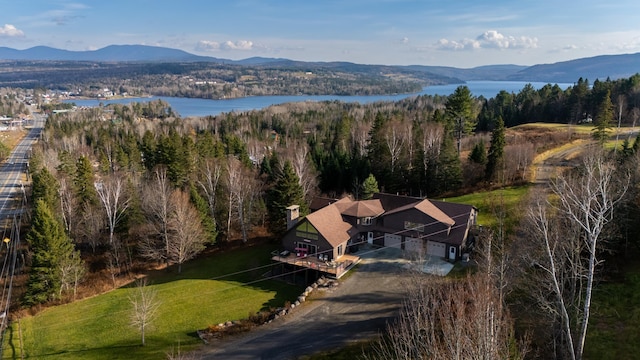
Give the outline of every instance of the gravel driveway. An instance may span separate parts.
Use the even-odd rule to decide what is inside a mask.
[[[215,341],[194,352],[194,356],[199,359],[294,359],[300,356],[343,346],[351,342],[371,338],[383,330],[388,321],[395,317],[401,305],[404,287],[402,280],[407,271],[403,268],[409,261],[402,259],[400,249],[383,248],[381,249],[363,249],[357,254],[363,258],[358,269],[337,287],[320,295],[314,295],[313,300],[305,302],[288,315],[248,333],[235,338]]]

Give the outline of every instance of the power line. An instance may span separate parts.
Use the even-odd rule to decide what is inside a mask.
[[[192,299],[219,293],[242,287],[249,286],[262,282],[276,279],[302,272],[311,269],[306,267],[302,267],[290,271],[242,283],[232,285],[219,289],[215,289],[211,291],[201,292],[185,298]],[[39,329],[55,328],[57,326],[66,326],[73,324],[81,323],[88,320],[98,320],[118,315],[126,314],[129,310],[123,310],[97,316],[85,317],[76,320],[63,322],[46,326],[38,326]],[[264,265],[208,278],[202,280],[221,280],[225,278],[249,272],[253,272],[262,269],[272,267],[275,265],[273,264]],[[365,255],[386,249],[388,247],[380,247],[362,253],[361,255]],[[185,301],[184,297],[177,299],[169,299],[168,302],[163,302],[163,304],[174,304],[179,301]],[[106,300],[102,302],[95,303],[88,307],[89,309],[110,302]],[[186,284],[182,284],[178,286],[166,288],[163,291],[175,290],[176,288],[189,286]],[[415,229],[404,229],[392,233],[396,235]],[[356,245],[367,244],[366,240],[352,243],[351,245]],[[467,226],[467,224],[461,224],[450,228],[452,229]],[[428,224],[424,224],[425,227],[439,223],[438,220]],[[442,232],[442,230],[423,236],[423,238]],[[469,214],[466,212],[461,214],[451,217],[456,218]],[[315,255],[326,252],[333,251],[333,249],[330,249],[314,254]],[[382,239],[385,235],[381,235],[373,239]]]

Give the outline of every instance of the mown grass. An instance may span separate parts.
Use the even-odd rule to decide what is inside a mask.
[[[478,214],[477,223],[485,227],[495,227],[498,223],[498,218],[500,214],[504,214],[505,218],[505,225],[510,229],[519,219],[520,209],[522,201],[530,189],[530,185],[524,185],[510,187],[489,191],[478,192],[461,196],[444,199],[446,201],[472,205],[478,208]]]
[[[296,298],[303,289],[282,282],[262,279],[261,275],[267,271],[268,267],[248,271],[244,270],[269,264],[272,246],[260,245],[196,260],[184,265],[182,274],[162,270],[149,275],[149,287],[155,290],[160,303],[159,314],[146,335],[146,346],[142,347],[139,332],[129,325],[130,303],[128,298],[133,286],[120,288],[98,296],[69,304],[50,308],[34,316],[25,318],[13,323],[6,336],[3,346],[3,358],[35,358],[58,359],[133,359],[166,358],[167,353],[185,352],[202,343],[195,331],[226,321],[241,319],[264,308],[277,307]]]
[[[537,129],[551,129],[561,131],[569,131],[574,132],[580,134],[590,134],[594,127],[592,124],[585,124],[575,125],[571,124],[549,123],[527,123],[529,124],[524,124],[513,127],[512,129],[522,130]]]
[[[625,359],[638,358],[640,354],[640,299],[640,264],[635,264],[635,266],[625,269],[623,280],[607,283],[601,283],[594,290],[591,314],[585,348],[585,359]]]

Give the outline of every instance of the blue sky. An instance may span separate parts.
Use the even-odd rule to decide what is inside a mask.
[[[255,56],[278,57],[307,61],[347,61],[365,64],[418,65],[441,65],[467,68],[481,65],[500,64],[534,65],[605,54],[640,53],[640,0],[601,1],[543,0],[478,1],[456,0],[321,0],[317,1],[269,0],[104,0],[100,1],[32,0],[0,0],[0,45],[20,49],[43,45],[70,50],[93,50],[112,44],[140,44],[178,48],[191,53],[230,59],[242,59]]]

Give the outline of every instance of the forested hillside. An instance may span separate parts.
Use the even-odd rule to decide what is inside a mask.
[[[259,235],[277,239],[283,228],[284,208],[294,202],[307,203],[315,194],[361,197],[364,182],[372,173],[383,192],[434,197],[527,182],[527,171],[535,155],[553,145],[571,140],[576,134],[550,132],[541,136],[527,136],[508,130],[515,125],[542,121],[574,124],[594,120],[594,138],[605,141],[615,123],[634,127],[640,115],[640,74],[628,79],[590,83],[582,79],[565,91],[551,84],[537,90],[528,85],[517,94],[502,92],[492,99],[475,99],[463,85],[448,97],[419,96],[392,103],[383,102],[365,105],[334,102],[284,104],[257,111],[223,114],[214,117],[178,119],[164,101],[94,108],[49,115],[42,141],[34,148],[29,169],[33,180],[30,198],[34,205],[30,235],[31,273],[24,293],[24,303],[30,305],[71,297],[84,278],[106,278],[115,285],[124,275],[161,264],[181,264],[198,255],[203,249],[232,241],[247,242]],[[629,237],[636,225],[629,217],[638,212],[638,189],[635,182],[624,195],[628,211],[615,218],[627,235],[625,247],[636,249],[638,239]],[[636,178],[637,141],[626,137],[614,160]],[[622,240],[620,231],[608,251],[615,254]],[[49,268],[61,268],[64,272],[49,272]]]

